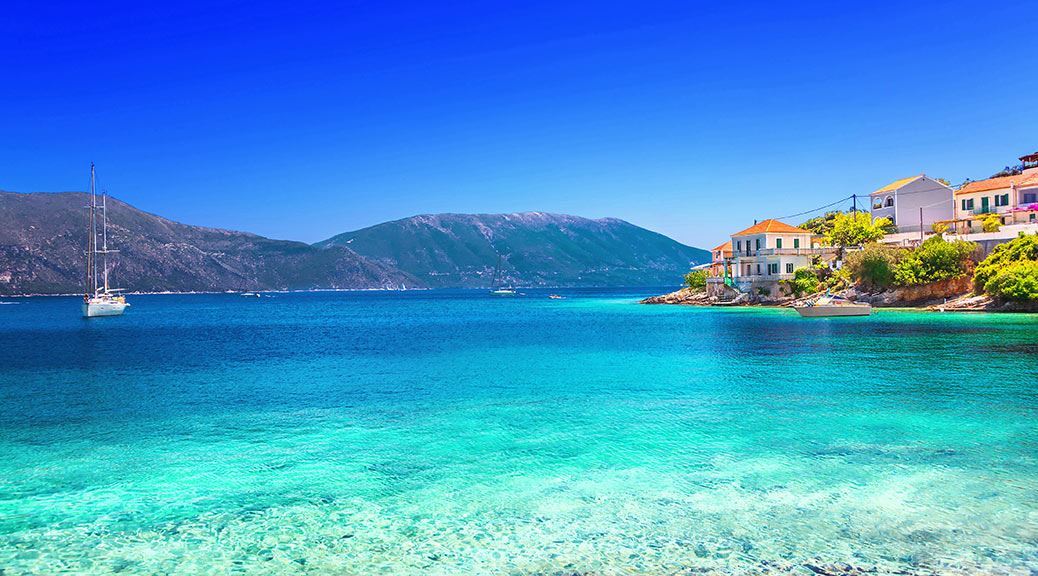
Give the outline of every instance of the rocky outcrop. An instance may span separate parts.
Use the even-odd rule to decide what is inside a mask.
[[[696,305],[710,305],[716,303],[718,299],[707,295],[706,291],[694,291],[689,288],[683,288],[674,292],[648,298],[641,301],[642,304],[673,304]]]
[[[998,300],[986,295],[965,294],[957,298],[951,299],[938,305],[931,305],[927,309],[938,311],[959,311],[966,312],[970,311],[1007,312],[1038,312],[1038,303],[1011,302]]]
[[[851,300],[868,303],[875,307],[910,307],[938,305],[943,303],[947,300],[961,297],[972,292],[972,278],[968,275],[923,285],[891,288],[880,292],[868,292],[856,287],[843,292],[843,296]]]

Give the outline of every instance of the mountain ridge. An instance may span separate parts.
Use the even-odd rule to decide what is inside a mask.
[[[184,224],[140,210],[109,195],[109,242],[121,251],[114,261],[114,279],[121,287],[140,292],[179,292],[236,290],[458,288],[487,287],[499,260],[501,282],[522,286],[622,286],[676,284],[688,266],[710,254],[614,217],[593,219],[546,212],[520,212],[504,214],[421,214],[339,234],[315,244],[268,238],[249,232]],[[0,294],[77,293],[82,290],[87,194],[83,192],[0,192]]]
[[[349,246],[359,254],[427,281],[434,287],[488,287],[500,260],[499,276],[502,283],[537,286],[642,285],[675,283],[691,265],[708,261],[710,252],[681,244],[663,235],[613,217],[591,219],[578,216],[545,212],[468,214],[460,213],[421,214],[378,224],[337,235],[313,245],[320,247]]]

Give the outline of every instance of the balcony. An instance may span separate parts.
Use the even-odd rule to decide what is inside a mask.
[[[835,247],[819,247],[815,248],[769,248],[758,250],[756,256],[791,255],[798,256],[800,255],[809,256],[829,254],[833,254],[837,251]]]
[[[734,278],[735,282],[741,285],[762,282],[776,282],[782,280],[790,280],[794,278],[794,274],[790,273],[778,273],[776,274],[763,274],[741,275]]]

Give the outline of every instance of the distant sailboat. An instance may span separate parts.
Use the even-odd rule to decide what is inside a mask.
[[[123,295],[118,294],[122,290],[109,288],[109,277],[108,254],[118,252],[108,248],[107,233],[106,194],[102,195],[101,207],[97,206],[95,169],[92,162],[91,167],[90,199],[88,229],[88,239],[86,255],[86,284],[82,307],[83,317],[120,316],[128,306]],[[101,230],[102,242],[100,250],[97,245],[97,217],[99,207],[101,215]],[[101,283],[98,277],[98,255],[101,255]]]
[[[502,260],[500,253],[498,256],[498,261],[492,278],[490,294],[496,296],[516,296],[517,292],[514,288],[510,287],[497,286],[497,280]]]

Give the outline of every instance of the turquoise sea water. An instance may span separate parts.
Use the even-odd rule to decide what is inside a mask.
[[[0,562],[3,574],[682,574],[706,569],[749,574],[769,567],[805,573],[804,564],[844,563],[881,570],[1034,574],[1038,562],[1038,317],[880,311],[871,318],[802,320],[789,310],[637,306],[639,292],[571,292],[559,302],[538,291],[517,299],[494,299],[481,292],[281,294],[257,300],[228,295],[136,296],[124,317],[83,321],[75,298],[26,298],[0,308]]]

